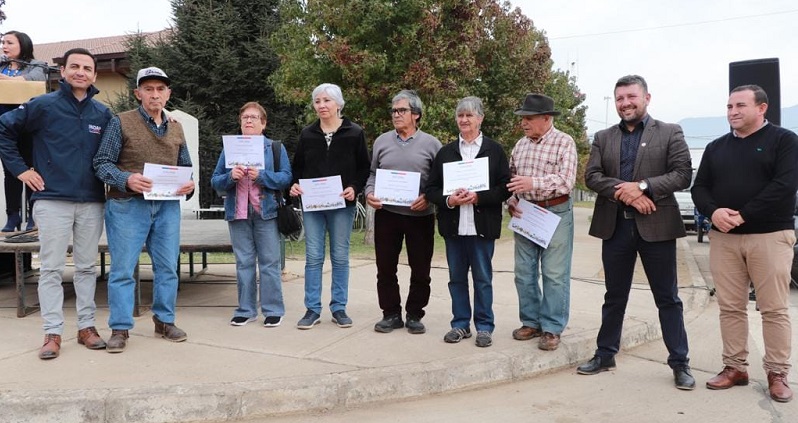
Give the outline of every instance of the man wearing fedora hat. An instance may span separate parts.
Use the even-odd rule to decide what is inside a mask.
[[[602,308],[602,322],[597,338],[597,347],[594,358],[577,368],[578,374],[592,375],[615,368],[615,355],[619,350],[624,316],[633,279],[636,259],[640,256],[658,312],[664,342],[669,352],[667,363],[672,369],[676,388],[684,390],[694,390],[695,382],[688,364],[688,343],[683,317],[683,306],[678,294],[676,262],[676,238],[685,236],[685,230],[673,192],[689,187],[691,179],[691,158],[681,127],[653,119],[646,113],[650,98],[645,79],[637,75],[627,75],[616,81],[614,92],[616,109],[622,121],[595,134],[585,174],[586,185],[598,194],[588,234],[602,239],[602,256],[606,291]]]
[[[512,216],[520,217],[519,201],[524,200],[546,209],[561,218],[547,247],[542,247],[519,234],[514,234],[515,246],[515,283],[519,299],[519,315],[522,326],[511,333],[515,340],[525,340],[540,337],[538,347],[543,350],[555,350],[559,345],[561,335],[569,320],[570,278],[574,231],[571,192],[574,186],[578,159],[575,143],[571,136],[556,129],[553,125],[554,116],[561,114],[554,109],[554,99],[541,94],[528,94],[523,103],[514,113],[520,116],[524,137],[519,140],[513,149],[510,160],[512,177],[507,189],[513,194],[507,202]],[[542,290],[539,282],[542,278]]]
[[[144,163],[150,163],[171,166],[192,166],[181,125],[177,122],[169,120],[163,110],[170,96],[170,79],[163,70],[154,67],[139,70],[137,77],[137,88],[133,91],[140,104],[137,109],[121,113],[111,119],[93,163],[97,177],[108,185],[105,214],[106,232],[109,249],[112,259],[108,282],[109,322],[112,332],[106,348],[109,353],[119,353],[125,350],[129,331],[134,325],[133,313],[135,292],[134,272],[141,250],[145,243],[153,264],[153,302],[152,309],[155,334],[173,342],[186,341],[186,333],[174,325],[176,300],[178,284],[177,261],[179,255],[180,205],[176,200],[156,201],[144,199],[143,193],[151,191],[153,181],[143,175]],[[176,195],[190,195],[195,188],[192,180],[177,190]]]

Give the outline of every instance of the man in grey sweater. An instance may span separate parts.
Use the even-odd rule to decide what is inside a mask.
[[[421,320],[430,296],[430,267],[434,243],[434,210],[432,204],[427,201],[423,193],[433,160],[441,146],[439,139],[418,129],[422,114],[423,105],[415,91],[402,90],[393,98],[390,112],[395,129],[379,136],[374,142],[370,174],[365,188],[366,200],[376,210],[374,227],[375,249],[377,268],[377,289],[380,308],[383,312],[383,319],[375,324],[375,331],[387,333],[405,326],[411,334],[423,334],[426,330]],[[378,169],[420,173],[418,195],[405,206],[394,195],[389,198],[375,192]],[[402,320],[401,298],[397,275],[397,266],[404,238],[407,249],[408,262],[411,269],[409,290],[405,306],[406,322]]]

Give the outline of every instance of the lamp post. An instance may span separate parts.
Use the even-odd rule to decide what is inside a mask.
[[[609,100],[612,98],[609,96],[604,96],[605,104],[605,128],[609,127],[608,126],[608,118]]]

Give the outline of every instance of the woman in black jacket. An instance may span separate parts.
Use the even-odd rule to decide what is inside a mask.
[[[369,175],[370,161],[363,128],[340,115],[345,103],[339,86],[332,84],[322,84],[314,89],[312,96],[314,109],[318,117],[316,121],[302,130],[292,165],[294,183],[289,191],[293,197],[304,194],[298,180],[340,175],[342,181],[341,196],[345,201],[345,207],[336,209],[311,211],[305,209],[303,216],[306,243],[305,294],[304,300],[307,311],[297,324],[298,329],[309,329],[320,322],[322,273],[326,237],[329,232],[332,269],[331,302],[332,321],[340,327],[352,327],[352,321],[346,313],[349,273],[349,242],[356,210],[355,203],[357,195],[362,191]]]
[[[472,317],[468,283],[468,271],[470,266],[474,287],[473,320],[477,331],[476,346],[487,347],[492,344],[492,333],[494,329],[492,278],[492,260],[495,240],[499,238],[501,230],[503,203],[511,195],[506,187],[510,180],[510,171],[507,157],[501,145],[481,133],[480,128],[484,115],[481,99],[474,97],[466,97],[459,101],[456,110],[456,119],[460,133],[458,139],[442,147],[435,157],[426,190],[426,198],[437,205],[438,228],[445,241],[450,280],[448,286],[452,302],[452,313],[451,330],[445,335],[444,342],[455,343],[471,336],[470,321]],[[444,194],[443,163],[488,158],[488,189],[476,191],[460,188],[449,194]]]

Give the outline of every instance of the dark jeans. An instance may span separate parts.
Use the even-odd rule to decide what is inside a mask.
[[[451,328],[469,329],[472,315],[471,303],[469,294],[468,273],[470,267],[473,284],[474,299],[473,318],[477,331],[486,331],[492,333],[495,327],[492,307],[493,299],[492,274],[492,258],[494,253],[495,239],[487,239],[477,236],[457,236],[445,237],[446,249],[450,280],[448,286],[452,302],[452,313]]]
[[[598,334],[596,355],[606,358],[614,356],[619,350],[624,317],[633,278],[635,263],[639,253],[659,314],[659,318],[664,342],[669,352],[668,363],[672,368],[688,364],[688,344],[683,317],[683,306],[678,294],[676,264],[676,251],[675,240],[656,242],[646,242],[639,234],[634,220],[628,220],[619,215],[614,235],[609,239],[602,242],[602,259],[605,272],[605,284],[606,290],[602,312],[602,324]]]
[[[384,316],[401,315],[402,310],[400,290],[397,275],[398,260],[402,250],[403,238],[407,248],[408,261],[411,272],[409,290],[405,307],[407,314],[420,319],[425,315],[424,307],[428,304],[430,296],[430,268],[434,244],[434,215],[418,216],[407,216],[381,209],[375,211],[375,247],[377,270],[377,289],[379,304]]]

